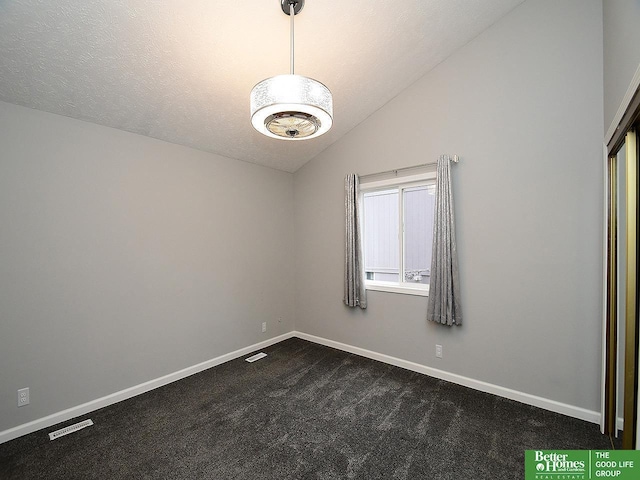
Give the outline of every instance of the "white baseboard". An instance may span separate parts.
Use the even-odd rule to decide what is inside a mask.
[[[106,396],[41,418],[0,432],[0,444],[47,427],[54,425],[130,398],[179,380],[213,367],[255,351],[285,340],[294,336],[293,331],[258,343],[220,356],[181,370],[120,391]]]
[[[622,431],[624,426],[624,419],[621,417],[617,417],[617,429],[620,431]]]
[[[30,433],[91,412],[152,390],[250,353],[290,338],[296,337],[416,372],[488,393],[511,399],[516,401],[598,424],[600,423],[600,413],[488,383],[372,351],[297,331],[293,331],[270,339],[226,354],[184,369],[103,397],[0,432],[0,444]],[[618,419],[619,428],[622,427],[622,419]]]
[[[300,332],[294,331],[293,336],[344,351],[423,374],[488,393],[496,395],[565,415],[587,421],[599,425],[601,416],[600,412],[593,411],[537,396],[455,374],[383,354],[316,336]]]

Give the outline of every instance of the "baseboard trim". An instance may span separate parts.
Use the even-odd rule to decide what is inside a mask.
[[[601,413],[594,411],[537,396],[455,374],[405,360],[339,342],[301,332],[294,331],[293,336],[344,351],[423,374],[488,393],[514,400],[523,403],[597,424],[600,424]]]
[[[624,427],[624,421],[623,417],[617,417],[617,428],[619,431],[623,431]]]
[[[144,393],[208,369],[287,339],[294,336],[293,331],[234,351],[214,358],[198,364],[117,392],[103,397],[41,418],[0,432],[0,444],[47,427],[57,424]]]
[[[292,331],[276,337],[245,347],[198,364],[94,400],[0,432],[0,444],[22,436],[57,424],[144,393],[261,349],[293,337],[299,338],[419,373],[423,374],[488,393],[511,399],[523,403],[597,424],[599,424],[601,416],[599,412],[589,410],[477,380],[387,355],[298,331]],[[621,428],[622,419],[618,419],[619,428]]]

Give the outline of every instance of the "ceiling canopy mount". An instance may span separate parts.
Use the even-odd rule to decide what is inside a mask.
[[[294,15],[296,15],[304,8],[305,0],[281,0],[281,6],[282,10],[285,14],[290,15],[290,5],[293,5],[294,9]]]

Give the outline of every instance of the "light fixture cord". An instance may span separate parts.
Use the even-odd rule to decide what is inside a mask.
[[[292,76],[294,73],[294,28],[295,6],[295,2],[290,0],[289,2],[290,18],[290,72]]]

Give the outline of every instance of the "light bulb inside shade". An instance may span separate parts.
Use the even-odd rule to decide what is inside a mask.
[[[263,80],[251,90],[251,117],[254,128],[261,133],[274,138],[296,140],[313,138],[325,133],[331,128],[333,111],[331,93],[327,87],[313,79],[298,75],[280,75]]]

